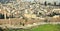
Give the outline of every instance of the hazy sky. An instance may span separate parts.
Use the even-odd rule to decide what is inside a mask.
[[[47,1],[48,2],[60,2],[60,0],[38,0],[41,2]],[[26,0],[29,1],[35,1],[33,0]]]
[[[42,2],[46,1],[49,2],[60,2],[60,0],[39,0]]]
[[[44,3],[46,1],[51,3],[56,2],[58,4],[60,1],[60,0],[38,0],[42,3]],[[35,1],[33,0],[26,0],[29,1]]]
[[[54,2],[59,3],[60,1],[60,0],[38,0],[42,3],[44,3],[46,1],[52,3]],[[3,1],[3,2],[8,1],[10,0],[3,0],[5,1],[1,0],[0,1],[0,2]],[[25,1],[35,1],[33,0],[22,0]]]

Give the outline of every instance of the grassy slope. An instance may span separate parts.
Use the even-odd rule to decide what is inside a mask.
[[[33,28],[31,29],[25,30],[21,29],[23,30],[16,30],[19,31],[60,31],[60,24],[58,25],[46,24],[45,25],[41,25]]]
[[[56,25],[46,24],[47,25],[42,25],[34,28],[30,31],[59,31],[60,29],[60,25]]]

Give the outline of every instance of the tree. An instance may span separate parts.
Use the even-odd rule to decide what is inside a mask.
[[[47,1],[46,2],[45,0],[44,5],[47,6]]]
[[[56,5],[56,2],[54,2],[54,5]]]
[[[51,3],[48,3],[48,5],[51,5]]]
[[[60,2],[59,5],[60,7]]]

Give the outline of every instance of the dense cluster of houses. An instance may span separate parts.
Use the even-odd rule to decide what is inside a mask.
[[[25,1],[25,2],[18,0],[16,1],[11,1],[8,3],[4,4],[0,3],[0,14],[2,14],[6,19],[6,17],[10,18],[8,17],[13,18],[34,18],[41,17],[52,16],[56,14],[56,15],[60,15],[60,6],[57,6],[53,5],[55,6],[51,5],[47,5],[46,7],[46,2],[43,3],[45,4],[41,4],[41,3],[36,1],[32,2]],[[56,4],[55,2],[54,4]]]
[[[38,22],[60,22],[60,6],[52,5],[46,5],[46,1],[45,4],[41,4],[41,3],[36,1],[32,2],[25,1],[25,2],[18,0],[16,1],[12,1],[8,3],[2,4],[1,2],[0,5],[0,24],[18,24],[19,25],[24,24],[22,25],[26,24],[30,24]],[[7,20],[2,20],[5,19]]]

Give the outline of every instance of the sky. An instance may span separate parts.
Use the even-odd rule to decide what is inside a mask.
[[[44,3],[46,1],[52,3],[54,2],[59,3],[60,1],[60,0],[38,0],[42,3]],[[35,0],[22,0],[25,1],[32,1],[33,2]],[[4,3],[6,1],[10,1],[8,0],[4,0]],[[3,1],[3,0],[0,0],[0,2]]]
[[[40,2],[45,2],[43,1],[52,2],[60,2],[60,0],[40,0]]]
[[[46,1],[49,3],[52,3],[52,5],[55,1],[57,4],[60,3],[60,0],[39,0],[42,4],[43,3]],[[26,0],[29,1],[35,1],[33,0]]]
[[[50,2],[60,2],[60,0],[38,0],[41,2],[47,1]],[[29,1],[35,1],[33,0],[26,0]]]

